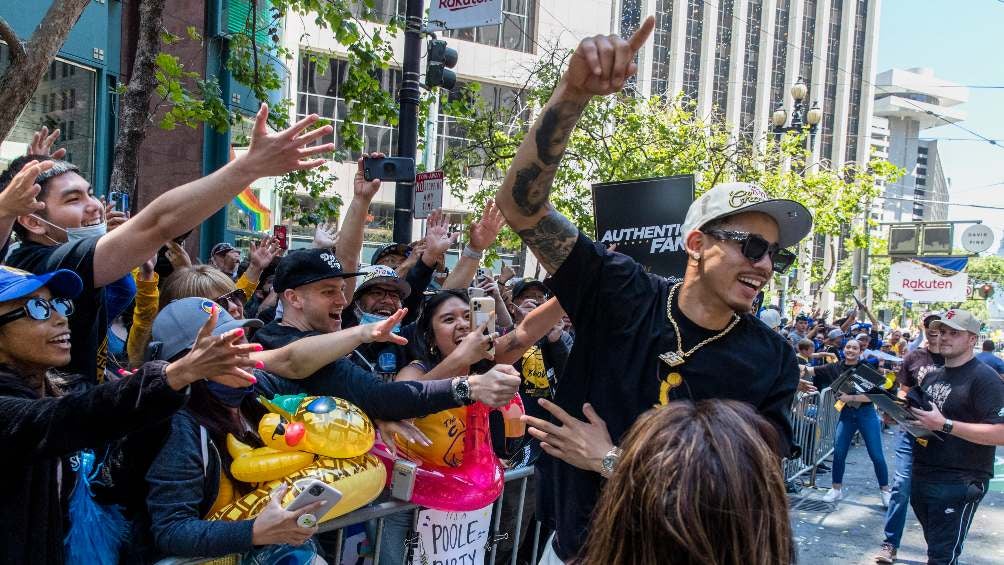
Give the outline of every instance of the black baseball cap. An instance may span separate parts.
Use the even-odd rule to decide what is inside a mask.
[[[407,258],[410,254],[412,250],[409,245],[401,243],[389,243],[378,248],[374,253],[371,259],[371,264],[377,264],[379,260],[386,256],[395,254],[403,256]]]
[[[277,267],[273,281],[273,287],[277,293],[281,293],[288,289],[294,289],[301,286],[322,280],[339,277],[344,278],[358,276],[364,273],[356,272],[348,273],[343,270],[341,264],[330,250],[324,249],[302,249],[291,252],[282,259]]]
[[[931,314],[923,318],[922,324],[924,328],[929,328],[932,322],[939,320],[941,320],[941,316],[938,314]]]
[[[225,254],[231,251],[238,251],[235,247],[230,244],[225,242],[215,244],[211,250],[211,256],[216,256],[221,254]]]
[[[522,278],[517,280],[512,286],[513,290],[512,296],[515,301],[524,292],[532,288],[537,288],[547,295],[551,293],[544,283],[538,280],[530,278]]]

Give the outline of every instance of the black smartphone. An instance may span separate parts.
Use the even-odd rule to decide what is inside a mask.
[[[374,158],[366,157],[363,161],[363,172],[365,180],[370,181],[378,179],[384,181],[395,181],[414,182],[416,174],[415,169],[415,162],[413,158],[392,157],[388,158]]]

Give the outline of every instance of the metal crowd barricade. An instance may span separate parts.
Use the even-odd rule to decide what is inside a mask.
[[[840,413],[835,408],[835,396],[831,388],[809,394],[797,394],[792,407],[793,436],[795,443],[802,448],[802,455],[798,458],[784,460],[784,477],[787,482],[807,474],[808,478],[808,485],[814,487],[816,478],[816,466],[832,455],[833,451],[835,432]]]
[[[424,507],[401,501],[388,501],[359,509],[343,516],[323,523],[319,526],[319,532],[335,532],[336,539],[332,554],[340,561],[344,547],[344,532],[347,527],[376,520],[375,538],[372,543],[373,551],[372,565],[379,565],[380,551],[383,541],[382,536],[385,518],[400,513],[411,513],[411,530],[402,551],[411,553],[418,544],[416,535],[419,513]],[[523,512],[526,500],[527,484],[534,474],[533,466],[505,471],[505,483],[519,481],[519,502],[512,532],[499,532],[501,520],[504,491],[494,503],[493,507],[488,539],[486,564],[492,565],[496,563],[516,565],[521,542],[522,524],[526,518]],[[541,523],[536,520],[531,529],[533,538],[531,555],[536,556],[543,540],[540,540]],[[509,536],[513,537],[513,549],[508,556],[497,555],[497,544]],[[421,563],[417,557],[410,556],[404,563]]]

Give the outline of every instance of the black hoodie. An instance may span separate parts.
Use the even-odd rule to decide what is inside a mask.
[[[145,364],[135,375],[116,382],[99,385],[83,392],[43,398],[26,385],[22,376],[8,366],[0,365],[0,450],[6,460],[0,468],[0,482],[3,486],[3,495],[0,499],[0,563],[20,563],[58,564],[64,561],[63,541],[68,525],[64,504],[73,486],[74,476],[64,458],[81,449],[99,446],[150,424],[167,419],[186,402],[187,393],[174,391],[166,384],[164,372],[165,362]]]
[[[324,367],[308,378],[300,381],[302,388],[311,394],[335,396],[355,404],[373,419],[393,421],[423,416],[459,406],[453,396],[451,379],[425,381],[385,382],[373,373],[359,367],[344,357]],[[314,331],[308,332],[273,321],[255,333],[253,340],[270,350],[280,348],[300,338],[321,334]]]

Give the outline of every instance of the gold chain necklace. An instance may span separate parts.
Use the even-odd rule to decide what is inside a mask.
[[[738,314],[733,313],[733,318],[730,324],[723,330],[717,334],[702,341],[685,353],[683,350],[682,337],[679,327],[672,314],[672,300],[677,290],[682,284],[682,282],[673,286],[670,291],[667,300],[667,316],[676,334],[677,348],[676,352],[670,351],[660,354],[659,358],[672,368],[683,364],[689,356],[693,354],[702,347],[724,336],[735,327],[741,318]]]

